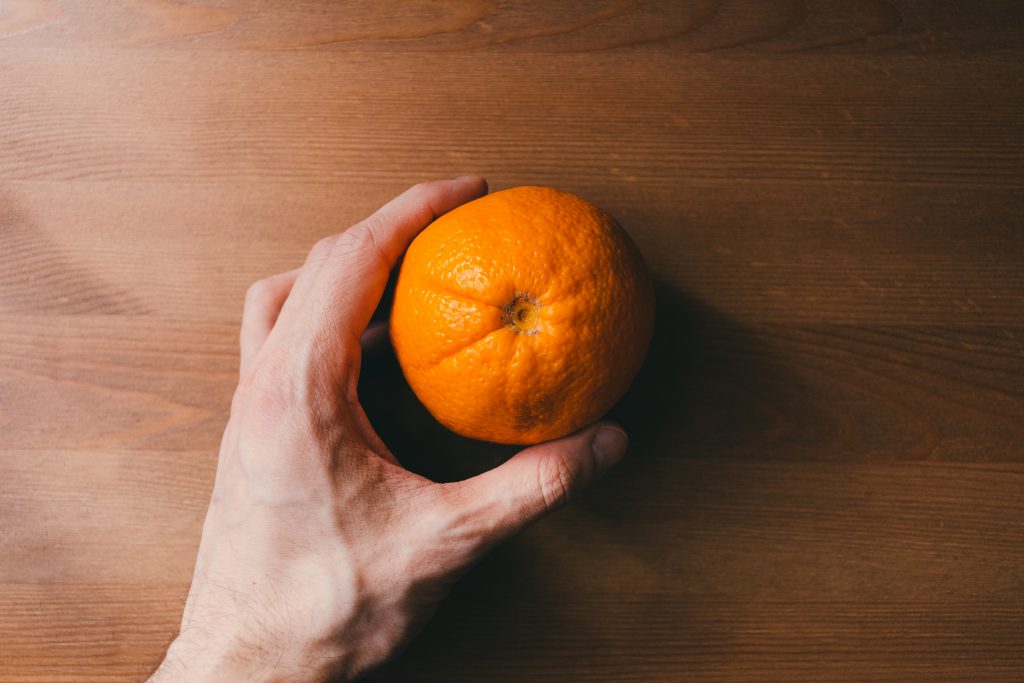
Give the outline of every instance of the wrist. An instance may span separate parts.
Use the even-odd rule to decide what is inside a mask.
[[[348,676],[337,677],[344,669],[344,657],[339,653],[309,652],[308,648],[298,647],[272,651],[257,644],[248,644],[235,639],[202,638],[180,634],[169,647],[163,661],[147,683],[236,683],[276,683],[280,681],[298,681],[317,683],[328,680],[337,681],[349,680]]]
[[[164,659],[149,680],[149,683],[175,683],[187,681],[202,683],[217,681],[232,682],[246,680],[260,680],[273,681],[273,677],[254,677],[253,672],[244,670],[242,665],[244,661],[230,653],[230,649],[216,644],[212,641],[202,644],[179,635],[170,645]]]

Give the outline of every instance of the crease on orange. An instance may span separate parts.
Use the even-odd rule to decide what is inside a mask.
[[[612,216],[577,196],[549,188],[524,186],[493,193],[442,215],[416,237],[408,249],[399,274],[390,321],[391,338],[404,375],[421,402],[444,425],[463,436],[502,443],[530,444],[566,435],[598,419],[622,396],[643,362],[653,329],[654,299],[652,283],[639,250]]]

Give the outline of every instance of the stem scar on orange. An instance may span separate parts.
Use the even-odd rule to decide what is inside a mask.
[[[410,245],[399,273],[390,322],[391,339],[405,377],[421,402],[443,425],[463,436],[500,443],[529,444],[564,436],[600,418],[622,395],[643,363],[653,330],[654,300],[652,282],[639,250],[614,218],[582,198],[549,188],[525,186],[496,192],[459,207],[435,220]]]

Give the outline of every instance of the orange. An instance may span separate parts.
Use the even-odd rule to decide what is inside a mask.
[[[612,216],[579,197],[549,188],[524,186],[496,192],[459,207],[435,220],[410,244],[399,274],[390,321],[391,339],[405,377],[421,402],[446,428],[468,437],[502,443],[529,444],[564,436],[598,419],[623,395],[642,363],[652,334],[654,302],[652,283],[639,250]]]

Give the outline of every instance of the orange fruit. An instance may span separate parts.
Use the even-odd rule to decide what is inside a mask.
[[[496,192],[463,205],[435,220],[412,241],[400,269],[390,320],[391,339],[405,377],[420,401],[446,428],[468,437],[502,443],[529,444],[564,436],[598,419],[623,395],[642,363],[652,334],[654,302],[652,282],[639,250],[612,216],[579,197],[549,188],[524,186]]]

